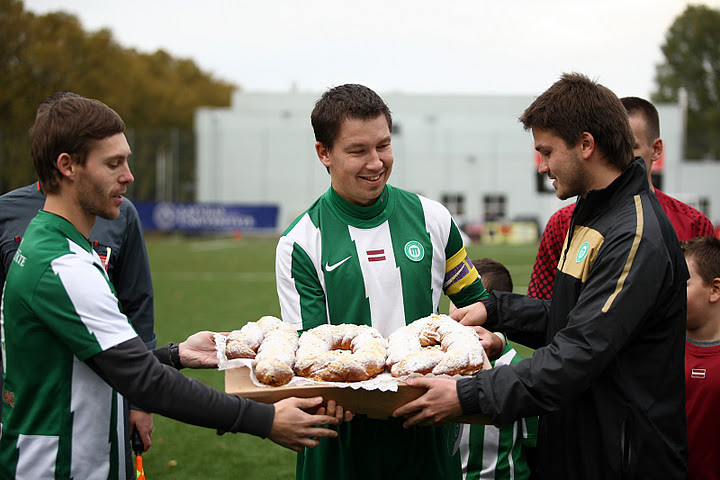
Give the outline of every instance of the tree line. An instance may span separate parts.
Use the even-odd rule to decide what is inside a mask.
[[[707,159],[720,160],[720,78],[720,10],[703,5],[690,5],[676,18],[666,34],[665,41],[661,48],[665,61],[656,67],[656,79],[657,88],[651,98],[656,102],[679,102],[680,92],[684,90],[687,100],[687,129],[684,157],[690,160]]]
[[[0,193],[28,183],[35,178],[30,160],[27,132],[33,121],[38,104],[48,95],[57,91],[71,91],[87,97],[100,99],[118,112],[125,121],[128,128],[136,174],[144,171],[151,177],[141,184],[147,188],[133,192],[152,200],[157,156],[171,154],[177,166],[178,185],[191,185],[194,174],[194,143],[191,139],[194,111],[201,106],[229,106],[232,92],[238,87],[201,70],[191,59],[177,58],[162,50],[147,54],[120,45],[109,30],[86,31],[76,16],[63,12],[55,12],[39,15],[27,10],[21,0],[0,0],[0,113],[0,187]],[[179,191],[189,190],[180,186]]]

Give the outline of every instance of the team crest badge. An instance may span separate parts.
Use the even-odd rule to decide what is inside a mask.
[[[404,251],[407,257],[411,260],[415,262],[421,261],[424,257],[424,249],[421,243],[417,241],[410,241],[404,246]]]
[[[577,254],[576,259],[576,263],[579,263],[583,261],[587,255],[589,251],[590,247],[589,242],[585,241],[581,246]]]

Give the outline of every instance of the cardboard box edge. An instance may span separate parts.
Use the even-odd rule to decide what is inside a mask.
[[[230,394],[234,394],[263,403],[274,403],[285,398],[294,397],[309,398],[321,395],[325,401],[332,399],[345,408],[357,413],[365,414],[372,418],[382,419],[389,418],[394,410],[407,403],[421,396],[426,390],[419,387],[412,387],[400,381],[398,392],[385,392],[377,390],[370,390],[334,387],[330,385],[311,385],[299,387],[292,386],[274,387],[261,387],[253,384],[247,367],[225,370],[225,391]],[[482,414],[462,415],[457,419],[457,423],[484,424],[492,424],[490,418]],[[492,368],[486,353],[483,351],[484,358],[483,371]]]

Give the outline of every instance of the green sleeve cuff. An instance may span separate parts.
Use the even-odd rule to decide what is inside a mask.
[[[480,278],[478,278],[459,292],[448,296],[456,307],[460,308],[480,301],[488,296],[489,294],[482,284]]]

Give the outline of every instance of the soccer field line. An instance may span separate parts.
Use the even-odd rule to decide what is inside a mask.
[[[222,238],[220,239],[216,239],[197,241],[190,242],[189,245],[190,250],[195,252],[202,251],[208,251],[224,249],[229,248],[238,248],[238,240],[231,238]]]
[[[204,272],[200,273],[196,272],[185,272],[169,271],[167,272],[153,272],[153,276],[156,280],[163,276],[164,281],[222,282],[228,281],[245,282],[275,282],[275,277],[274,273],[268,272]],[[527,290],[528,285],[514,285],[514,292],[524,294]]]
[[[275,272],[224,272],[208,271],[200,272],[178,271],[153,271],[152,274],[155,279],[161,279],[165,281],[187,281],[218,282],[225,281],[248,282],[275,282]],[[519,276],[519,272],[531,270],[532,265],[515,266],[511,265],[508,269],[513,277]],[[514,293],[525,293],[527,290],[527,285],[514,284]]]
[[[188,272],[167,271],[163,272],[152,272],[153,278],[164,277],[164,280],[191,281],[204,281],[208,282],[221,281],[258,282],[256,281],[271,282],[275,282],[275,275],[271,272]]]

